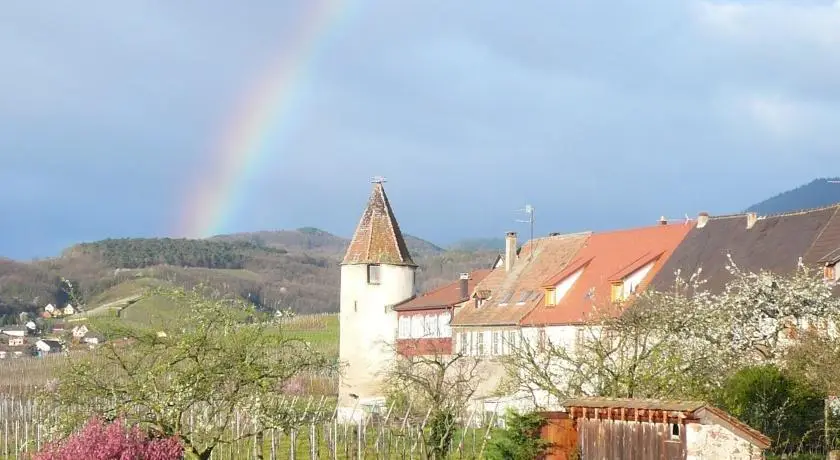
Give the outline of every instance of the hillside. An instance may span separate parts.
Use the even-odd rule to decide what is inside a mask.
[[[840,202],[840,183],[828,182],[840,179],[821,178],[799,187],[779,194],[773,197],[753,205],[746,209],[747,212],[755,212],[761,215],[775,214],[804,209],[822,207]]]
[[[302,313],[334,312],[338,310],[339,265],[349,240],[315,228],[303,228],[295,230],[268,231],[217,236],[202,240],[161,238],[113,239],[73,245],[56,258],[25,263],[0,259],[0,320],[16,321],[19,311],[35,311],[48,303],[61,304],[76,295],[91,308],[102,305],[107,309],[124,299],[131,298],[159,282],[187,287],[203,284],[211,286],[219,292],[241,296],[266,309],[288,308]],[[455,279],[459,272],[485,267],[492,263],[498,251],[445,250],[418,237],[406,236],[407,245],[419,266],[418,281],[420,290],[430,289]],[[61,283],[62,277],[70,280],[73,287],[69,289]]]

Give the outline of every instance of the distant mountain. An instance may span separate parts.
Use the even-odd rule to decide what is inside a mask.
[[[840,202],[840,183],[834,183],[829,181],[840,181],[838,178],[821,178],[799,187],[782,193],[747,208],[745,212],[754,212],[763,215],[782,213],[811,208],[823,207]]]
[[[17,321],[20,311],[34,313],[48,303],[61,304],[69,297],[60,279],[70,279],[79,296],[92,307],[107,293],[116,292],[127,298],[138,294],[138,286],[161,282],[189,287],[200,284],[209,285],[221,293],[241,296],[264,308],[289,308],[302,313],[337,311],[340,273],[339,266],[350,240],[310,226],[293,230],[265,231],[215,236],[207,239],[141,238],[110,239],[74,245],[55,258],[25,262],[0,259],[0,324]],[[456,279],[458,273],[490,267],[498,251],[467,250],[446,250],[425,240],[405,234],[404,238],[414,261],[419,265],[417,283],[422,292]]]

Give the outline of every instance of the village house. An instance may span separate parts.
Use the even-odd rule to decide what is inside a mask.
[[[70,304],[68,304],[64,307],[63,312],[63,314],[66,315],[72,315],[76,313],[76,309]]]
[[[56,307],[52,304],[50,303],[46,305],[44,309],[45,312],[51,314],[49,315],[54,315],[56,311]]]
[[[20,347],[25,345],[27,340],[23,337],[16,336],[12,336],[7,338],[7,343],[9,347]]]
[[[692,227],[688,221],[672,224],[662,221],[660,225],[592,234],[571,262],[548,278],[544,278],[540,287],[544,290],[543,302],[533,308],[519,323],[523,328],[523,337],[538,347],[544,347],[547,343],[560,344],[571,349],[580,338],[584,326],[599,312],[603,314],[619,314],[624,303],[645,289]]]
[[[517,255],[517,234],[511,231],[506,237],[505,253],[501,266],[493,270],[476,288],[473,303],[458,310],[452,324],[456,349],[461,353],[472,356],[485,357],[508,355],[509,346],[515,346],[519,333],[521,320],[540,303],[544,295],[542,285],[545,279],[564,267],[586,243],[590,233],[584,233],[564,235],[554,234],[547,237],[535,239],[525,244]]]
[[[390,367],[395,356],[398,327],[397,313],[392,307],[416,295],[416,265],[412,259],[384,189],[382,179],[375,179],[370,197],[341,264],[340,293],[340,359],[346,366],[339,380],[338,419],[351,420],[362,416],[362,411],[380,407],[384,402],[384,374]]]
[[[101,334],[93,332],[89,332],[81,339],[83,343],[94,345],[102,344],[105,340],[104,336]]]
[[[78,326],[73,327],[72,332],[72,334],[74,338],[79,340],[83,338],[88,334],[89,330],[87,326],[83,324]]]
[[[61,344],[58,340],[50,339],[41,339],[36,342],[35,347],[38,352],[39,356],[41,356],[52,353],[56,353],[61,352],[62,348]]]
[[[712,293],[721,293],[732,276],[726,267],[730,264],[729,255],[734,263],[744,271],[758,272],[763,270],[781,274],[789,274],[795,271],[801,258],[806,265],[823,271],[827,281],[836,274],[837,254],[840,250],[840,204],[828,207],[767,216],[759,216],[753,213],[714,217],[701,212],[696,223],[652,282],[651,287],[660,291],[672,290],[675,282],[674,273],[678,270],[684,279],[702,268],[701,278],[705,281],[703,288]]]
[[[460,274],[459,280],[397,304],[392,309],[397,312],[398,322],[397,351],[404,356],[423,355],[452,355],[452,338],[450,323],[457,307],[471,300],[471,295],[477,286],[490,272],[490,268]]]
[[[760,460],[771,442],[769,438],[723,411],[704,402],[606,398],[581,398],[563,401],[563,411],[542,413],[548,423],[541,429],[541,437],[551,443],[545,460],[558,460],[572,458],[587,460],[624,457],[629,458],[658,458],[696,460],[730,459],[735,460]]]
[[[2,333],[8,336],[25,337],[28,332],[27,328],[25,326],[13,325],[8,326],[2,326]]]

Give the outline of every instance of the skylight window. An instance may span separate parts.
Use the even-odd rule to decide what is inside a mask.
[[[522,291],[517,302],[520,305],[525,303],[528,299],[532,297],[533,291],[527,290],[526,291]]]
[[[503,295],[500,299],[498,304],[501,306],[507,305],[508,303],[511,299],[514,293],[510,292]]]

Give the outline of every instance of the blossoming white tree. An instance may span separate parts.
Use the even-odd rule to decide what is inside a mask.
[[[535,405],[558,402],[571,396],[650,397],[664,398],[706,397],[714,391],[730,373],[745,364],[778,360],[788,344],[792,343],[798,328],[819,326],[822,332],[836,324],[840,313],[840,299],[832,295],[832,286],[826,284],[818,274],[801,264],[793,274],[781,275],[765,272],[754,273],[742,270],[731,259],[728,268],[733,277],[722,293],[712,294],[705,290],[701,270],[684,280],[676,273],[674,289],[669,292],[645,292],[622,304],[601,305],[581,328],[574,344],[520,340],[506,360],[508,378],[504,391],[531,395]]]

